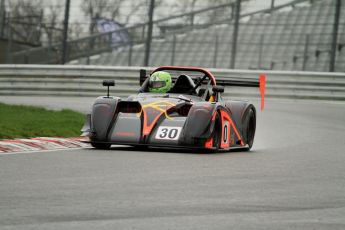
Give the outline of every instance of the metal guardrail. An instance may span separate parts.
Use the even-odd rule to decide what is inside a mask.
[[[101,84],[103,79],[114,79],[117,85],[111,89],[111,94],[123,97],[137,93],[139,86],[139,70],[145,67],[114,67],[92,66],[74,66],[52,65],[0,65],[0,96],[17,95],[24,95],[31,96],[35,95],[50,96],[97,96],[104,95],[105,89]],[[325,100],[345,100],[345,73],[305,72],[277,71],[237,70],[219,69],[210,69],[216,77],[225,78],[229,78],[234,77],[239,78],[243,77],[257,79],[260,74],[266,74],[267,78],[266,91],[266,97],[273,98],[308,99]],[[259,90],[254,88],[226,87],[224,97],[260,98]],[[145,68],[150,71],[153,68]]]

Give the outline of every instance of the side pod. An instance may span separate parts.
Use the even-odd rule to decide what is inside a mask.
[[[92,134],[91,139],[96,140],[102,141],[106,141],[109,128],[113,120],[117,106],[118,103],[121,99],[118,97],[100,97],[99,96],[93,105],[92,109],[91,118],[91,128]]]

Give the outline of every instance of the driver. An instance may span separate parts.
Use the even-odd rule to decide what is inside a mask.
[[[157,71],[150,76],[148,88],[149,90],[149,92],[158,93],[167,93],[171,88],[172,83],[172,79],[170,73],[162,71]]]

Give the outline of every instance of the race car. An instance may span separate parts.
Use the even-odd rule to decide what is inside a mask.
[[[148,76],[145,70],[140,70],[140,81],[141,87],[136,95],[132,95],[124,100],[119,97],[109,96],[109,86],[115,86],[114,80],[103,80],[103,85],[108,87],[107,96],[98,97],[92,107],[91,114],[87,115],[86,122],[82,129],[82,136],[89,136],[89,142],[95,149],[108,149],[113,145],[126,145],[140,147],[158,147],[192,149],[198,149],[202,151],[210,151],[229,150],[233,148],[240,148],[247,151],[252,148],[256,129],[256,110],[253,104],[244,100],[223,100],[222,95],[225,86],[254,87],[264,87],[264,81],[249,79],[233,79],[225,78],[216,80],[213,74],[207,69],[194,67],[163,66],[153,70]],[[151,77],[163,72],[171,77],[171,87],[168,92],[163,92],[151,90]]]

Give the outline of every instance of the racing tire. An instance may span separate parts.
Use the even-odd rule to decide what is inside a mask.
[[[250,108],[248,112],[247,113],[245,120],[245,128],[244,132],[245,136],[244,137],[246,142],[248,146],[244,149],[247,151],[248,151],[252,148],[254,140],[255,133],[256,127],[256,117],[255,112],[253,108]]]
[[[112,144],[104,143],[99,143],[91,142],[91,146],[97,149],[102,149],[106,150],[104,149],[109,149],[111,145]]]

